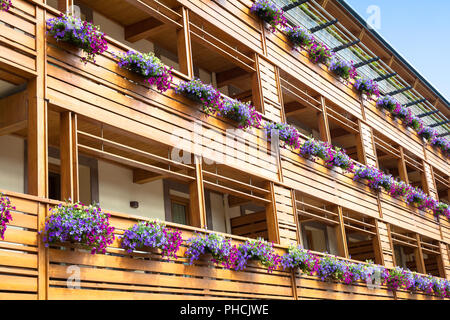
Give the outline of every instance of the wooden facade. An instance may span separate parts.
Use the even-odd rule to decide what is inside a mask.
[[[293,150],[276,148],[275,154],[267,156],[272,146],[265,143],[263,130],[256,129],[243,133],[231,121],[215,116],[206,116],[197,104],[171,90],[164,93],[157,92],[138,76],[118,67],[115,53],[127,51],[139,39],[150,39],[166,51],[174,52],[178,60],[172,84],[191,79],[198,71],[196,67],[211,64],[217,69],[216,83],[232,83],[249,89],[239,95],[256,106],[264,119],[276,122],[289,122],[292,117],[308,114],[316,123],[321,140],[338,141],[337,132],[346,131],[354,140],[354,160],[373,167],[394,163],[401,178],[420,181],[426,193],[449,202],[450,160],[439,151],[425,144],[417,134],[403,126],[330,74],[325,67],[312,64],[303,52],[293,50],[286,37],[280,32],[272,33],[250,10],[251,0],[141,0],[75,1],[76,5],[90,8],[124,27],[126,43],[108,36],[108,50],[87,65],[80,61],[81,51],[70,45],[57,42],[46,34],[46,21],[71,8],[73,1],[56,1],[58,8],[43,0],[13,0],[13,8],[0,14],[0,79],[23,89],[0,100],[0,136],[13,135],[26,140],[25,187],[23,193],[1,188],[16,208],[11,225],[0,244],[0,299],[368,299],[438,299],[427,295],[388,291],[386,287],[368,288],[365,284],[349,285],[322,282],[317,278],[293,272],[277,270],[271,273],[255,263],[242,272],[226,270],[202,260],[188,266],[182,252],[176,262],[164,260],[159,254],[124,253],[117,240],[104,254],[91,255],[83,250],[67,247],[46,248],[40,235],[50,208],[65,199],[79,200],[81,196],[79,168],[85,156],[133,169],[133,181],[139,185],[162,179],[170,179],[186,186],[189,195],[188,226],[167,221],[167,225],[181,228],[184,240],[195,232],[212,232],[207,197],[210,191],[227,194],[229,203],[249,203],[262,210],[230,219],[230,236],[237,244],[249,237],[263,237],[275,243],[277,252],[285,253],[290,244],[305,244],[309,227],[321,222],[336,240],[336,251],[342,259],[364,261],[368,259],[390,268],[401,264],[396,259],[396,250],[413,250],[417,271],[450,279],[450,221],[413,207],[383,192],[376,193],[360,182],[353,181],[353,175],[303,158]],[[135,223],[148,217],[112,212],[112,223],[118,236]],[[181,139],[183,150],[192,152],[189,164],[182,164],[170,158],[170,150],[180,147],[180,141],[172,139],[174,135]],[[59,171],[60,182],[59,199],[52,198],[49,173]],[[50,151],[58,148],[60,164],[49,163]],[[77,271],[81,282],[70,288],[66,285]],[[294,109],[294,100],[306,109]],[[325,6],[335,6],[334,1],[323,1]],[[234,160],[222,162],[228,154]],[[92,190],[91,201],[99,196]],[[211,53],[211,61],[201,58]],[[421,85],[427,97],[431,94]],[[204,158],[220,164],[209,164]],[[238,73],[225,73],[238,68]],[[67,269],[74,264],[78,269]]]

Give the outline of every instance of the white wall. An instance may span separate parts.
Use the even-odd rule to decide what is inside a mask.
[[[0,136],[0,188],[10,191],[24,193],[24,164],[25,166],[24,157],[24,139],[10,135],[6,135],[4,136]]]
[[[103,209],[124,213],[165,220],[164,201],[163,186],[162,179],[142,185],[133,183],[133,175],[132,170],[102,161],[98,161],[99,179],[99,198],[100,204]],[[139,201],[139,208],[135,209],[130,207],[130,201]]]
[[[218,194],[216,193],[210,192],[210,201],[212,216],[213,229],[218,232],[222,232],[226,233],[227,232],[226,225],[226,220],[224,202],[223,195]]]

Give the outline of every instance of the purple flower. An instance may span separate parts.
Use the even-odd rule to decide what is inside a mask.
[[[93,205],[86,207],[80,203],[67,203],[64,205],[61,204],[51,209],[51,215],[45,220],[44,243],[48,246],[51,244],[61,244],[66,243],[79,244],[84,248],[91,250],[91,254],[100,253],[105,253],[108,245],[112,244],[115,238],[114,233],[114,227],[110,226],[109,221],[110,215],[103,212],[100,207]]]
[[[350,79],[352,79],[356,78],[358,74],[357,73],[356,69],[353,64],[353,61],[349,62],[340,59],[336,57],[334,57],[331,61],[329,68],[330,71],[334,72],[334,73],[342,78],[347,81]]]
[[[250,10],[257,15],[263,20],[271,25],[271,32],[275,32],[277,26],[283,27],[287,27],[287,18],[284,16],[284,12],[269,0],[257,0],[252,6]]]
[[[281,257],[275,252],[273,247],[273,243],[269,243],[260,238],[256,240],[249,240],[239,246],[238,249],[237,259],[235,263],[235,270],[241,270],[245,269],[249,260],[255,260],[260,262],[264,266],[268,268],[268,272],[272,272],[277,269],[281,262]]]
[[[108,46],[104,33],[100,32],[99,27],[75,17],[68,15],[61,14],[60,17],[49,19],[47,22],[47,26],[51,29],[47,32],[54,37],[58,41],[62,41],[67,42],[80,48],[88,55],[81,58],[82,62],[87,63],[87,61],[95,62],[95,55],[100,54],[107,50]]]
[[[364,77],[356,77],[355,84],[354,82],[354,87],[359,93],[367,95],[371,100],[372,96],[374,96],[378,98],[379,98],[380,94],[379,92],[378,85],[374,80],[368,79]]]
[[[123,54],[120,53],[115,56],[119,59],[118,65],[121,67],[136,73],[144,77],[148,81],[150,85],[155,85],[160,92],[164,92],[171,88],[170,82],[172,81],[173,77],[171,73],[172,69],[166,66],[152,53],[143,54],[135,51],[129,51]]]
[[[244,103],[238,100],[224,97],[221,104],[218,105],[218,115],[229,119],[235,121],[239,123],[239,128],[243,128],[245,129],[250,127],[261,128],[261,115],[257,112],[255,108],[248,103]]]
[[[175,89],[176,94],[182,94],[192,100],[202,103],[204,111],[209,115],[215,114],[219,110],[222,108],[222,103],[221,96],[220,92],[211,85],[206,85],[202,83],[200,79],[194,79],[187,82],[181,81]]]
[[[12,4],[11,0],[0,0],[0,11],[5,11],[5,12],[9,11],[10,8]]]
[[[293,26],[295,27],[288,26],[285,30],[285,32],[288,38],[292,43],[294,46],[302,48],[309,48],[312,44],[314,41],[314,36],[311,35],[308,30],[305,29],[299,26]]]
[[[181,232],[178,230],[172,230],[168,228],[161,222],[155,221],[149,222],[140,222],[127,229],[122,237],[121,246],[130,253],[139,249],[145,249],[145,247],[157,248],[162,251],[162,257],[168,257],[177,258],[177,253],[182,242]]]
[[[309,51],[309,58],[312,62],[317,63],[322,63],[326,65],[328,64],[333,55],[333,54],[326,45],[320,42],[316,41],[314,41],[312,45],[310,47],[308,53]]]
[[[271,141],[273,134],[278,135],[279,140],[284,142],[284,146],[289,146],[294,149],[298,149],[300,146],[300,135],[298,131],[293,127],[287,124],[281,123],[277,123],[265,122],[264,128],[266,131],[269,141]]]
[[[9,197],[6,196],[2,193],[0,193],[0,239],[4,240],[4,235],[7,228],[7,224],[9,224],[12,220],[11,211],[16,209],[16,208],[12,206]]]

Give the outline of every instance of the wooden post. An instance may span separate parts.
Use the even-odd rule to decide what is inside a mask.
[[[190,199],[189,222],[191,226],[205,229],[207,228],[205,202],[204,190],[202,168],[201,157],[194,155],[195,169],[195,176],[196,180],[192,182],[189,187],[190,193]]]
[[[61,171],[61,200],[64,201],[70,199],[74,202],[79,201],[78,174],[78,158],[77,135],[77,124],[76,115],[70,112],[62,112],[60,115],[60,149]]]
[[[190,35],[189,16],[189,11],[184,7],[181,8],[182,22],[183,28],[178,30],[177,31],[177,44],[178,56],[180,71],[186,75],[190,79],[194,78],[194,73],[192,56],[191,39]]]
[[[398,167],[399,175],[400,179],[404,181],[405,183],[409,184],[409,181],[406,166],[403,147],[399,146],[400,152],[400,159],[398,159]]]
[[[420,235],[418,234],[416,234],[417,243],[417,247],[414,251],[415,258],[418,272],[421,273],[426,274],[426,270],[424,260],[421,243]]]
[[[258,112],[264,113],[264,104],[262,88],[262,81],[261,83],[259,56],[255,52],[254,56],[255,64],[255,70],[256,70],[252,75],[252,102]]]
[[[73,15],[74,13],[73,4],[74,6],[73,0],[58,0],[58,10],[62,12],[67,14],[69,13]]]
[[[331,136],[329,126],[327,113],[326,106],[326,101],[325,99],[322,95],[320,98],[322,111],[317,113],[318,118],[318,122],[320,137],[321,140],[325,142],[331,143]]]
[[[48,170],[47,159],[48,155],[47,138],[47,104],[45,100],[46,94],[46,13],[40,6],[36,6],[36,77],[30,80],[27,87],[28,95],[28,167],[28,193],[39,197],[48,198]],[[48,298],[48,250],[43,242],[43,238],[39,235],[37,240],[38,258],[38,272],[37,289],[38,299],[43,300]],[[37,219],[38,223],[38,232],[43,232],[45,225],[45,221],[48,209],[46,205],[39,204]]]
[[[338,205],[338,211],[339,225],[336,226],[335,229],[337,240],[337,245],[340,257],[341,256],[347,258],[349,258],[348,246],[346,236],[343,215],[342,207]]]
[[[276,203],[275,199],[274,186],[273,182],[268,182],[268,188],[270,192],[266,197],[267,199],[272,200],[270,204],[266,205],[266,220],[268,232],[268,238],[269,242],[272,242],[278,244],[280,243],[279,227],[278,223],[277,214]]]

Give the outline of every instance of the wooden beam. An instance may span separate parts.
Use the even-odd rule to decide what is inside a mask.
[[[273,182],[268,182],[268,187],[271,193],[266,196],[266,200],[270,200],[270,203],[266,205],[266,218],[268,233],[268,238],[269,242],[272,242],[278,244],[280,243],[279,227],[278,222],[276,205],[275,198],[274,190],[274,186]]]
[[[0,69],[0,79],[4,81],[8,82],[15,85],[18,85],[25,84],[27,80],[17,75],[7,71]]]
[[[230,208],[237,206],[239,206],[251,203],[251,200],[234,196],[233,195],[229,195],[228,198],[228,203]]]
[[[64,13],[71,13],[73,16],[74,11],[73,10],[73,4],[74,6],[73,0],[58,0],[57,6],[58,10]]]
[[[336,235],[337,241],[337,245],[338,251],[340,256],[347,258],[349,258],[349,254],[347,241],[345,227],[343,217],[342,207],[338,205],[338,213],[339,225],[338,225],[334,227]]]
[[[237,67],[230,69],[216,74],[217,86],[217,87],[221,87],[229,84],[233,82],[234,81],[244,79],[251,76],[247,71]]]
[[[131,42],[135,42],[149,37],[167,26],[163,22],[153,17],[144,20],[125,27],[125,40]]]
[[[320,98],[321,106],[322,111],[317,114],[318,118],[318,124],[319,128],[320,138],[322,141],[331,143],[331,136],[330,129],[328,121],[328,117],[327,113],[326,102],[325,98],[322,95]]]
[[[61,200],[65,201],[70,199],[74,202],[79,201],[78,178],[78,152],[76,128],[76,115],[70,112],[62,112],[60,115],[60,149],[61,171]]]
[[[260,72],[260,68],[259,55],[255,53],[254,57],[255,63],[255,67],[256,71],[252,74],[252,100],[254,107],[255,105],[256,110],[263,114],[264,114],[264,101],[262,87],[262,82]]]
[[[190,196],[190,206],[189,215],[190,213],[189,221],[191,226],[200,228],[204,229],[207,228],[206,210],[205,203],[204,189],[202,168],[201,159],[199,156],[194,156],[195,162],[195,181],[191,182],[189,186]]]
[[[420,235],[416,233],[417,247],[418,248],[414,249],[414,253],[416,262],[417,269],[419,273],[421,273],[426,274],[426,270],[424,260],[421,243]]]
[[[27,93],[28,92],[24,91],[7,97],[0,100],[0,136],[10,134],[27,128],[27,120],[28,114],[27,109]]]
[[[400,159],[398,159],[398,166],[399,176],[401,180],[408,184],[409,184],[409,182],[406,165],[405,160],[404,151],[402,146],[399,146],[400,154]]]
[[[140,169],[134,169],[133,172],[133,183],[140,184],[144,184],[158,180],[163,179],[168,177],[168,176],[157,173],[152,172]]]
[[[178,56],[180,71],[186,75],[190,79],[194,77],[193,64],[192,56],[191,39],[189,21],[189,12],[184,6],[181,10],[182,17],[181,20],[183,27],[177,31],[177,42]]]

